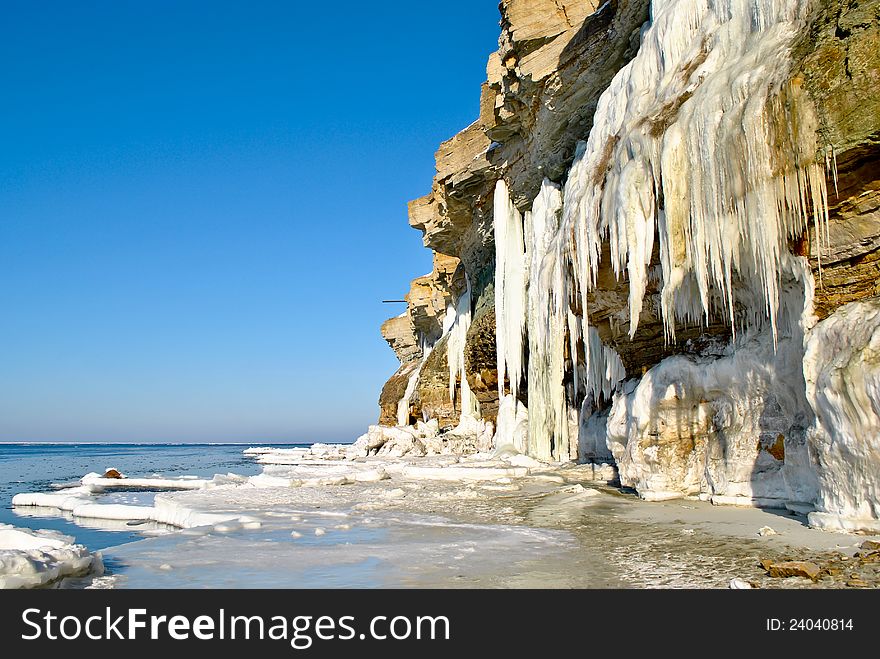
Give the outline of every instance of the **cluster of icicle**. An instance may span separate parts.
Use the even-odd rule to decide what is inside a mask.
[[[579,144],[564,190],[546,180],[525,219],[514,208],[505,185],[499,182],[495,198],[496,248],[496,306],[500,394],[506,373],[514,394],[522,371],[523,333],[528,332],[529,453],[543,459],[567,459],[571,449],[564,374],[582,346],[586,363],[572,383],[585,396],[607,396],[624,374],[618,356],[600,342],[587,316],[589,292],[595,287],[603,241],[609,241],[612,271],[629,282],[630,337],[637,331],[657,236],[662,286],[660,304],[667,340],[674,340],[676,323],[707,324],[711,315],[735,325],[769,324],[775,341],[781,277],[789,240],[800,237],[811,221],[821,241],[828,217],[824,164],[816,160],[816,123],[796,82],[790,84],[789,49],[804,26],[810,0],[652,0],[652,23],[644,30],[638,55],[620,71],[600,98],[588,140]],[[583,318],[571,313],[572,306],[584,310]]]
[[[506,397],[505,374],[509,380],[510,396],[514,401],[510,414],[516,416],[519,403],[515,402],[521,379],[525,338],[528,337],[528,446],[515,446],[542,459],[565,459],[576,454],[576,438],[571,437],[567,400],[577,398],[580,392],[588,400],[609,399],[616,385],[625,377],[625,369],[618,353],[603,344],[597,331],[571,312],[563,268],[559,267],[555,238],[559,232],[563,196],[558,186],[545,179],[531,210],[521,215],[512,204],[506,184],[500,179],[495,192],[496,285],[495,289],[496,339],[500,400]],[[584,358],[568,393],[563,384],[566,368],[566,349],[569,366],[577,362],[578,348],[582,344]],[[499,437],[499,443],[510,439]]]

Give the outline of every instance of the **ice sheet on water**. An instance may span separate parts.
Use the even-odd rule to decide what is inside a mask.
[[[551,560],[570,547],[571,538],[566,532],[491,525],[457,524],[441,518],[399,515],[346,522],[346,530],[325,521],[283,523],[279,518],[265,524],[262,529],[248,533],[190,536],[179,534],[132,543],[106,551],[109,560],[130,566],[117,576],[116,586],[130,588],[182,588],[209,585],[216,587],[299,588],[410,587],[456,584],[476,586],[504,586],[518,570],[537,567],[540,561]],[[496,559],[499,555],[506,556],[502,566]],[[455,558],[466,554],[468,561]]]

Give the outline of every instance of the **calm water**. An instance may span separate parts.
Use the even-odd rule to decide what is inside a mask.
[[[131,477],[160,475],[166,477],[191,475],[209,478],[218,473],[224,474],[230,472],[246,476],[258,474],[262,469],[255,461],[241,454],[248,445],[210,444],[0,444],[0,522],[22,527],[50,529],[74,536],[77,542],[95,550],[141,539],[143,529],[118,524],[116,529],[108,528],[108,524],[94,523],[95,528],[88,528],[65,519],[22,508],[12,509],[11,498],[19,492],[49,491],[60,485],[76,485],[82,476],[90,472],[102,472],[108,468],[115,468]],[[153,493],[117,493],[104,495],[99,501],[150,504]],[[302,445],[284,444],[275,446],[287,448]]]

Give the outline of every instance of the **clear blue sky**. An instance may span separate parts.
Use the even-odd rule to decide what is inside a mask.
[[[406,201],[429,192],[436,146],[475,119],[487,56],[497,45],[498,13],[496,0],[446,0],[442,2],[330,2],[181,0],[3,1],[0,43],[0,441],[349,441],[377,419],[379,389],[398,364],[378,332],[382,320],[404,309],[379,300],[404,296],[409,280],[430,270],[430,255],[406,220]]]

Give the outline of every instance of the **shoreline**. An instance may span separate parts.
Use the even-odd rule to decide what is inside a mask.
[[[686,498],[649,503],[595,478],[593,465],[539,463],[520,454],[404,457],[379,456],[344,458],[353,445],[317,445],[313,448],[251,453],[263,466],[262,474],[250,477],[221,476],[197,489],[157,493],[154,508],[166,512],[162,520],[176,520],[180,530],[104,549],[106,576],[69,582],[68,587],[333,587],[694,588],[727,588],[734,579],[762,588],[844,588],[852,574],[824,575],[815,583],[806,578],[772,579],[760,566],[760,561],[809,560],[823,566],[851,558],[871,536],[838,533],[808,528],[804,515],[776,509],[723,506]],[[858,579],[870,586],[880,586],[880,574],[869,564],[858,569]],[[146,518],[117,507],[115,517]],[[92,512],[99,518],[101,505],[91,505]]]

